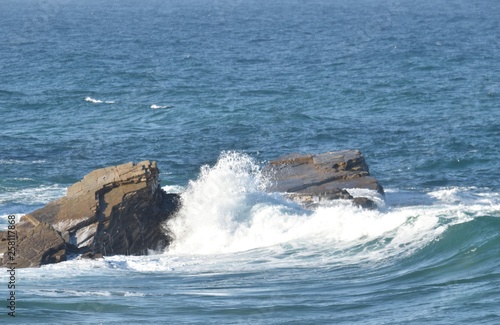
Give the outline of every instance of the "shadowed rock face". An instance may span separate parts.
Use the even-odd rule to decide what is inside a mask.
[[[312,206],[317,202],[341,199],[352,200],[354,204],[367,208],[377,207],[374,202],[366,198],[353,198],[349,193],[349,189],[369,189],[384,195],[383,188],[374,177],[370,176],[369,170],[364,158],[359,150],[345,150],[343,151],[329,152],[315,155],[311,154],[293,154],[278,158],[272,161],[263,170],[263,174],[271,181],[267,189],[271,192],[281,192],[293,199],[308,206]]]
[[[44,207],[22,217],[18,226],[18,250],[17,267],[31,267],[65,260],[67,253],[81,253],[91,256],[123,254],[128,255],[146,254],[149,249],[158,250],[165,248],[171,240],[160,225],[177,210],[179,204],[178,195],[165,193],[159,186],[159,171],[155,162],[144,161],[137,164],[130,163],[96,170],[85,176],[83,180],[69,187],[66,196],[49,203]],[[6,244],[1,241],[0,252],[6,251]]]

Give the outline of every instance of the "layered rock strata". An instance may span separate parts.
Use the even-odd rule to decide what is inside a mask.
[[[17,226],[17,254],[16,259],[17,267],[33,267],[65,260],[68,254],[73,253],[89,256],[112,255],[118,254],[133,255],[147,254],[148,250],[161,250],[169,244],[171,239],[160,225],[178,209],[179,199],[177,194],[167,194],[159,186],[157,162],[145,161],[136,164],[130,163],[96,170],[88,174],[79,182],[68,188],[66,196],[49,203],[44,207],[22,217]],[[7,257],[5,240],[0,243],[0,251]],[[0,234],[1,238],[7,238],[6,233]]]
[[[376,204],[371,199],[364,197],[354,197],[349,193],[349,189],[364,189],[378,192],[383,198],[384,192],[382,187],[375,178],[371,176],[364,157],[359,150],[345,150],[318,154],[293,154],[281,157],[272,161],[263,169],[263,173],[270,181],[267,191],[284,193],[290,198],[303,204],[307,207],[313,207],[320,203],[339,199],[350,200],[356,205],[366,208],[375,208]]]

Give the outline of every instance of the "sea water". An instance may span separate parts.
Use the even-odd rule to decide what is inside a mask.
[[[163,189],[181,194],[183,207],[168,224],[176,240],[167,250],[143,256],[113,256],[95,260],[72,260],[35,269],[16,269],[16,317],[8,316],[9,275],[4,268],[0,276],[1,322],[85,324],[162,323],[289,324],[498,324],[500,320],[500,62],[500,3],[495,0],[418,1],[390,0],[325,1],[198,0],[144,1],[2,0],[0,9],[0,228],[7,229],[10,214],[18,218],[66,194],[66,188],[96,168],[146,159],[157,160]],[[351,148],[362,150],[373,174],[385,188],[386,196],[354,190],[351,195],[373,197],[379,209],[363,210],[341,201],[308,210],[276,193],[265,193],[266,180],[259,171],[271,159],[293,152],[318,153]]]

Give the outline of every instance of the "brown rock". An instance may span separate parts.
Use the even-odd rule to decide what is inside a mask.
[[[159,172],[155,162],[145,161],[136,164],[130,163],[96,170],[88,174],[79,182],[69,187],[66,196],[49,203],[44,207],[22,217],[20,224],[34,233],[19,232],[19,240],[28,244],[19,247],[20,252],[27,258],[26,266],[37,266],[48,263],[57,262],[64,259],[66,255],[53,251],[56,247],[74,253],[87,253],[91,256],[120,254],[131,255],[147,254],[148,250],[160,250],[166,247],[171,240],[162,227],[162,223],[177,210],[179,203],[178,194],[166,194],[160,187],[158,178]],[[37,230],[42,224],[49,228],[43,232]],[[47,245],[45,236],[52,238]],[[41,259],[37,258],[41,253],[45,257]],[[56,237],[60,239],[61,243],[55,240]]]
[[[32,267],[36,267],[45,264],[54,263],[66,260],[66,244],[58,232],[50,225],[44,222],[40,222],[35,225],[31,223],[19,223],[16,228],[17,236],[16,240],[14,265],[19,268]],[[9,261],[6,249],[4,249],[4,255],[2,261],[0,261],[0,266],[7,266]],[[2,240],[7,237],[7,232],[3,232]]]
[[[270,162],[263,170],[263,174],[271,181],[267,189],[271,192],[279,192],[286,193],[291,198],[308,206],[312,206],[319,202],[340,199],[350,199],[356,205],[368,208],[376,207],[374,202],[366,198],[353,198],[349,193],[349,189],[359,188],[372,190],[384,195],[383,188],[374,177],[370,176],[369,169],[363,156],[359,150],[344,150],[335,152],[329,152],[315,155],[311,154],[293,154],[279,158]]]

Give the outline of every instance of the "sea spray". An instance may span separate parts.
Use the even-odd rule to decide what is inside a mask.
[[[167,227],[174,233],[175,240],[169,251],[199,253],[212,253],[234,250],[235,234],[242,228],[249,225],[252,206],[263,196],[259,167],[249,156],[232,152],[224,152],[214,167],[203,166],[198,179],[190,182],[187,188],[181,195],[182,207],[176,218],[168,222]]]
[[[421,206],[399,207],[386,207],[382,210],[367,210],[352,206],[349,202],[340,200],[320,207],[314,210],[306,210],[297,204],[286,199],[278,193],[264,193],[265,181],[261,176],[258,164],[245,154],[230,152],[224,153],[213,167],[203,166],[197,180],[191,181],[182,195],[182,207],[175,218],[169,221],[166,225],[174,235],[174,241],[168,250],[168,255],[199,254],[220,254],[243,251],[278,245],[285,245],[306,250],[310,247],[328,247],[331,253],[353,262],[364,259],[377,260],[392,256],[407,255],[437,239],[449,225],[471,220],[467,214],[460,213],[462,207],[444,206],[426,208]]]

